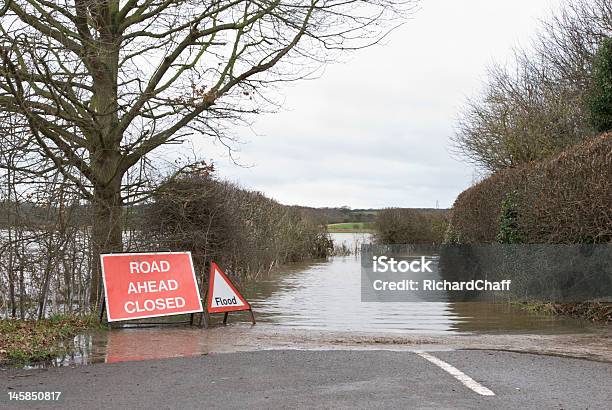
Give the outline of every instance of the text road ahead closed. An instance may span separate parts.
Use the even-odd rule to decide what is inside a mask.
[[[198,312],[203,311],[190,252],[169,252],[167,253],[143,253],[109,254],[101,256],[108,320],[115,321]]]

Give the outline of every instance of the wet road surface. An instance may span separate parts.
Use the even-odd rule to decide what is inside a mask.
[[[17,403],[8,401],[9,392],[58,391],[63,393],[55,408],[356,408],[609,408],[612,392],[612,329],[578,321],[520,311],[506,304],[480,303],[364,303],[360,301],[359,259],[350,256],[333,258],[324,262],[296,266],[243,285],[258,317],[257,326],[246,325],[241,313],[231,314],[230,326],[214,326],[209,329],[174,327],[142,329],[119,329],[80,336],[74,339],[70,354],[42,368],[24,370],[0,369],[0,406],[14,407]],[[20,403],[29,408],[49,408],[49,403]]]
[[[282,350],[203,355],[196,357],[171,359],[30,370],[11,370],[0,372],[0,387],[3,392],[34,391],[62,391],[61,400],[52,407],[61,408],[288,408],[463,408],[608,408],[612,394],[612,364],[576,359],[496,351],[465,351],[429,352],[423,355],[413,352],[367,351],[314,351]],[[49,408],[49,403],[30,403],[26,406],[33,408]],[[13,406],[5,392],[0,404]]]

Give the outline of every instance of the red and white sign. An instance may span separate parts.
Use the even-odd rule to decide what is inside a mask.
[[[235,311],[250,310],[251,308],[249,304],[246,300],[234,286],[230,280],[215,262],[211,262],[210,278],[209,283],[209,287],[207,299],[207,308],[208,312],[213,313]]]
[[[105,294],[108,322],[199,312],[203,310],[190,252],[163,252],[161,253],[130,253],[101,255],[101,262]]]

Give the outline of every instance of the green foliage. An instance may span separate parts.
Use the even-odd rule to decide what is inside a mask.
[[[338,223],[328,224],[327,227],[328,232],[337,233],[374,233],[374,228],[373,223],[369,222],[348,222],[344,223]]]
[[[461,237],[461,233],[456,229],[455,229],[451,223],[448,223],[446,231],[445,231],[443,243],[446,244],[459,244],[463,243],[463,241]]]
[[[60,315],[56,315],[48,319],[36,321],[32,320],[0,320],[0,362],[16,364],[20,365],[43,360],[48,360],[61,355],[65,352],[65,348],[61,343],[81,332],[98,326],[95,317],[91,316],[83,317]]]
[[[590,120],[592,125],[596,131],[601,132],[612,130],[612,38],[606,38],[601,44],[593,63],[593,67],[591,87],[590,91],[587,97],[587,105],[590,115]]]
[[[517,195],[516,191],[508,193],[502,202],[501,208],[501,212],[499,220],[499,231],[497,235],[497,242],[504,244],[510,244],[523,243],[524,238],[520,230],[518,221],[519,217],[518,206],[516,197]]]

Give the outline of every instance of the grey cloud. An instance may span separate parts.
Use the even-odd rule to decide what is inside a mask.
[[[385,45],[360,51],[348,58],[346,63],[328,66],[321,78],[301,82],[282,90],[286,104],[280,112],[256,118],[253,127],[256,132],[236,127],[235,133],[245,144],[240,146],[239,158],[242,163],[255,165],[250,168],[237,167],[228,159],[224,148],[206,141],[195,141],[196,148],[206,157],[214,158],[221,176],[237,181],[244,186],[262,191],[284,203],[323,206],[382,207],[387,206],[434,206],[437,199],[443,207],[451,206],[457,194],[472,183],[474,169],[452,158],[449,152],[449,138],[453,132],[453,122],[464,99],[478,91],[485,66],[495,60],[503,62],[510,57],[512,47],[519,43],[525,44],[538,27],[538,19],[547,16],[550,9],[558,4],[558,0],[485,1],[481,0],[424,0],[419,13],[404,26],[393,33]]]

